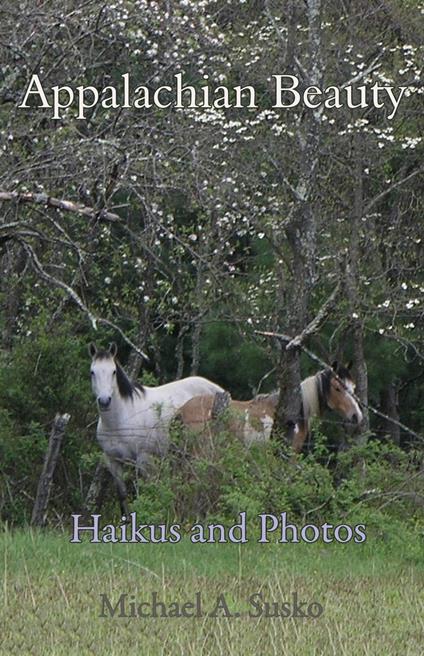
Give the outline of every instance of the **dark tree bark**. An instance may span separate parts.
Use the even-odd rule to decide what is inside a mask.
[[[184,367],[185,363],[184,358],[184,343],[185,337],[190,328],[190,326],[186,324],[181,326],[179,330],[177,338],[177,342],[175,352],[176,352],[177,368],[175,379],[178,380],[182,378],[184,373]]]
[[[190,375],[197,375],[199,370],[200,360],[200,342],[202,329],[202,325],[200,320],[195,323],[193,331],[192,338],[192,357],[191,368]]]
[[[380,395],[380,411],[398,423],[400,418],[399,413],[399,397],[398,399],[399,392],[397,382],[393,381],[381,390]],[[400,429],[399,425],[390,421],[383,419],[381,423],[381,429],[384,434],[389,436],[392,442],[398,445],[400,444]]]
[[[1,347],[6,350],[11,350],[13,343],[13,339],[16,332],[16,322],[19,310],[22,286],[21,288],[20,277],[25,267],[26,258],[22,249],[18,246],[15,247],[9,246],[0,261],[1,271],[1,288],[3,299],[1,310],[3,315],[4,322],[1,339]]]
[[[285,331],[294,337],[301,333],[307,322],[309,303],[312,288],[316,280],[315,266],[316,254],[316,221],[314,203],[314,189],[318,166],[321,117],[319,109],[304,113],[299,131],[300,174],[295,188],[283,177],[293,196],[294,205],[291,219],[285,230],[287,241],[291,252],[292,270],[291,282],[286,286],[283,321]],[[283,344],[277,372],[280,394],[276,412],[273,430],[274,437],[281,439],[282,435],[291,436],[293,426],[300,418],[301,404],[300,385],[301,381],[300,360],[300,351],[296,348],[287,350]],[[309,53],[306,84],[319,86],[322,78],[321,27],[321,0],[308,0],[307,5],[309,28]]]
[[[364,328],[361,316],[361,308],[359,286],[360,235],[362,226],[363,206],[363,168],[359,136],[355,140],[354,203],[350,224],[351,228],[349,250],[346,265],[346,289],[349,306],[353,344],[354,371],[356,383],[356,393],[362,404],[366,404],[362,407],[364,418],[359,430],[363,442],[366,438],[366,434],[369,429],[369,416],[366,406],[368,402],[368,379],[364,348]]]
[[[199,261],[198,265],[195,295],[198,314],[193,323],[194,327],[192,333],[191,364],[190,375],[197,375],[199,370],[200,362],[200,344],[203,325],[202,320],[205,315],[203,293],[205,276],[203,263]]]
[[[128,372],[131,379],[136,380],[140,374],[143,362],[143,358],[140,354],[133,350],[130,354],[128,361]],[[136,345],[140,350],[145,351],[146,349],[147,327],[146,320],[146,312],[143,311],[143,308],[140,308],[140,316],[139,331],[137,336]]]
[[[155,292],[155,263],[153,258],[147,251],[143,256],[146,263],[144,274],[144,289],[141,293],[138,308],[138,320],[139,326],[136,344],[140,351],[145,352],[152,344],[151,338],[152,328],[152,315],[150,301],[154,296]],[[128,362],[128,371],[131,379],[136,380],[140,374],[143,363],[143,357],[133,349],[130,354]],[[148,229],[144,237],[146,243],[149,249],[153,250],[154,234],[154,224],[149,220]],[[158,358],[156,363],[159,368]]]

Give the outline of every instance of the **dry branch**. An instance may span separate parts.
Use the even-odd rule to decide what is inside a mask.
[[[286,350],[300,347],[307,337],[317,332],[328,317],[334,308],[342,285],[339,282],[330,296],[325,302],[316,316],[306,327],[303,331],[289,342],[286,347]]]
[[[0,201],[15,201],[19,203],[29,203],[36,204],[68,212],[76,213],[90,218],[103,219],[112,222],[122,222],[122,219],[116,214],[105,209],[97,210],[71,201],[54,198],[43,193],[21,192],[11,191],[13,192],[0,191]]]
[[[87,315],[94,329],[97,329],[98,324],[106,325],[117,331],[128,345],[145,360],[149,361],[149,357],[133,343],[122,330],[122,329],[113,322],[101,317],[97,317],[93,314],[74,289],[61,280],[50,274],[44,269],[33,248],[28,243],[21,241],[23,247],[28,256],[32,266],[42,280],[65,291],[82,311]]]

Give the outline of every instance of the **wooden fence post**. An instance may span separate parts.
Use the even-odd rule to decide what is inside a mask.
[[[40,527],[45,525],[47,514],[47,510],[51,489],[54,472],[56,467],[65,430],[70,418],[70,414],[57,414],[54,420],[45,457],[42,471],[39,481],[31,519],[31,524]]]

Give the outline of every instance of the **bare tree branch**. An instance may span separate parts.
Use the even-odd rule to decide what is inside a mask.
[[[365,207],[364,212],[365,215],[383,198],[394,190],[419,174],[424,172],[424,168],[420,168],[412,172],[412,173],[391,185],[372,199]]]
[[[368,67],[361,71],[350,79],[341,85],[341,89],[343,89],[354,84],[362,79],[372,72],[378,69],[381,66],[378,63],[382,56],[381,52],[370,64]]]
[[[43,193],[21,192],[11,191],[13,192],[4,191],[0,191],[0,201],[14,201],[22,203],[31,203],[53,208],[68,212],[76,213],[90,218],[103,219],[108,221],[121,223],[122,219],[116,214],[103,209],[99,210],[75,203],[71,201],[58,199]]]
[[[104,318],[95,316],[90,310],[80,297],[69,285],[46,272],[39,260],[33,248],[23,240],[18,240],[21,244],[27,254],[34,269],[41,279],[65,291],[82,311],[86,314],[95,330],[98,324],[106,325],[117,331],[128,345],[139,355],[147,361],[149,360],[148,356],[135,345],[126,335],[118,325]]]
[[[341,288],[341,283],[339,282],[329,297],[325,302],[314,319],[309,323],[303,331],[289,342],[286,347],[286,350],[297,348],[301,346],[307,337],[315,333],[322,325],[326,320],[334,308]]]

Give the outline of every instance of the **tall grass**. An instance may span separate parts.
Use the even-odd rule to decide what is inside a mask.
[[[0,653],[68,656],[86,654],[130,655],[134,654],[229,655],[271,654],[308,656],[314,654],[383,655],[421,655],[424,637],[423,602],[424,563],[420,558],[418,534],[413,534],[403,542],[389,536],[385,541],[371,537],[364,545],[259,544],[253,540],[244,545],[222,544],[193,545],[186,538],[177,544],[69,544],[69,534],[26,530],[11,532],[5,530],[0,537],[1,587],[1,616]],[[230,611],[241,613],[239,617],[160,618],[101,617],[101,594],[106,594],[114,605],[122,592],[138,602],[149,601],[154,591],[165,602],[189,602],[200,591],[205,612],[210,611],[220,594],[224,594]],[[301,601],[319,602],[325,610],[319,619],[249,617],[249,596],[258,592],[269,602],[288,600],[295,591]]]

